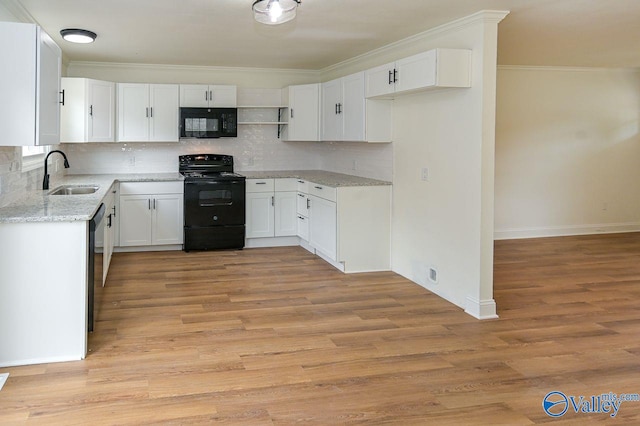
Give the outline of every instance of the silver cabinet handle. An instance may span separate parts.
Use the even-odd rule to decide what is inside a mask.
[[[290,117],[293,118],[294,118],[294,114],[293,109],[292,107],[290,110]]]
[[[271,205],[274,206],[275,204],[275,198],[273,195],[271,198]]]
[[[306,182],[302,180],[298,180],[297,182],[303,184]]]
[[[146,109],[146,118],[149,118],[149,109],[148,107],[144,108]]]
[[[148,199],[148,209],[151,210],[151,201],[152,200]]]
[[[93,117],[93,105],[90,105],[89,112],[90,117]]]
[[[205,91],[205,100],[208,101],[208,91]]]
[[[212,101],[213,101],[213,95],[212,91],[209,91],[209,100]]]
[[[153,107],[150,107],[150,116],[152,119],[153,115]]]
[[[254,184],[259,185],[266,185],[266,182],[257,182]]]
[[[297,195],[302,198],[305,198],[305,195],[300,193]]]
[[[156,210],[156,199],[154,199],[153,202],[153,209]]]
[[[322,190],[324,188],[320,186],[315,186],[313,187],[319,190]]]
[[[310,209],[310,200],[311,199],[307,198],[307,209]]]

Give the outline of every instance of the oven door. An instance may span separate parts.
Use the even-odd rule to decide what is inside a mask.
[[[184,218],[186,227],[205,227],[216,226],[245,225],[245,180],[228,180],[200,179],[191,181],[185,181],[184,194]]]

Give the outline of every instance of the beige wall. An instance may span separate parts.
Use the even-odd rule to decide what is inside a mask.
[[[640,71],[624,70],[502,67],[498,72],[496,144],[496,198],[495,219],[496,239],[640,230],[640,136],[638,132],[640,115]]]

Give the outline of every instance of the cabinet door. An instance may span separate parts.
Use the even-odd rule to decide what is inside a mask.
[[[274,234],[276,237],[283,236],[293,236],[297,235],[297,217],[296,213],[297,201],[297,192],[275,192],[275,207],[274,212],[275,218],[274,227],[275,225]]]
[[[188,85],[180,84],[180,107],[209,107],[209,85]]]
[[[51,145],[60,143],[60,134],[61,64],[62,53],[60,49],[50,37],[43,31],[38,28],[39,57],[38,60],[38,74],[37,78],[39,82],[36,86],[38,90],[37,97],[38,102],[37,119],[37,127],[38,131],[36,145]]]
[[[118,86],[118,141],[125,142],[148,141],[149,137],[149,88],[147,84],[140,84],[120,83]]]
[[[322,131],[322,135],[321,139],[325,141],[338,141],[342,140],[342,114],[339,113],[342,102],[342,79],[337,79],[322,84],[322,107],[321,111]]]
[[[396,92],[401,92],[414,90],[436,85],[436,54],[437,50],[434,49],[429,51],[396,61],[397,75]]]
[[[149,86],[150,106],[150,120],[149,141],[160,142],[179,142],[178,126],[179,120],[179,86],[167,84],[152,84]]]
[[[372,97],[378,97],[388,95],[393,95],[395,88],[393,80],[393,73],[395,66],[393,62],[370,69],[365,72],[365,93],[367,98]]]
[[[246,238],[274,237],[274,205],[275,201],[273,192],[267,192],[263,193],[246,193]]]
[[[120,246],[141,246],[152,244],[151,196],[147,195],[128,195],[120,197]]]
[[[220,107],[235,108],[237,105],[237,87],[234,85],[209,85],[209,106],[214,107]]]
[[[319,141],[319,122],[320,116],[319,112],[320,84],[289,86],[289,114],[286,139],[292,141]]]
[[[115,118],[115,83],[96,80],[87,80],[88,108],[87,142],[115,142],[114,130]]]
[[[309,241],[310,245],[333,261],[337,260],[337,234],[336,203],[311,195],[309,197],[311,206],[309,220]]]
[[[69,143],[76,143],[87,142],[87,136],[85,130],[86,123],[89,121],[89,113],[87,105],[87,94],[86,79],[82,78],[61,78],[61,88],[64,93],[64,103],[61,107],[61,131],[60,142]]]
[[[183,231],[184,227],[183,216],[183,194],[163,194],[153,196],[152,205],[153,212],[152,239],[152,245],[183,244]]]
[[[364,71],[342,78],[342,100],[340,110],[342,133],[342,141],[365,141],[365,84]]]

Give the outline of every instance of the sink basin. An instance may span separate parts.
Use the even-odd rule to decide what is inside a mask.
[[[48,195],[75,195],[92,194],[96,192],[99,188],[98,186],[77,186],[65,185],[57,188],[51,191]]]

